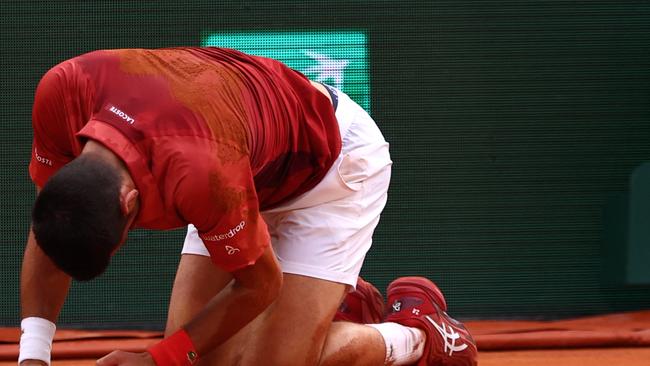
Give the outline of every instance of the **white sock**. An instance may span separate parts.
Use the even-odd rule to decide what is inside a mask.
[[[376,329],[382,336],[386,345],[386,353],[385,364],[398,366],[403,365],[410,365],[418,361],[422,356],[426,338],[425,334],[421,329],[405,326],[391,322],[376,324],[366,324]]]

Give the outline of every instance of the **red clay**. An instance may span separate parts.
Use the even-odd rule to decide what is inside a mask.
[[[605,349],[583,349],[561,350],[538,350],[491,352],[483,352],[479,354],[479,366],[600,366],[622,365],[627,366],[648,366],[650,358],[650,348],[607,348]],[[95,366],[96,358],[88,359],[57,360],[52,364],[56,366]],[[15,366],[17,361],[0,361],[0,366]]]
[[[646,366],[650,365],[650,347],[648,348],[611,348],[589,349],[545,350],[508,351],[490,352],[483,352],[479,353],[479,366],[486,366],[602,366]]]
[[[466,323],[476,339],[480,353],[480,366],[582,366],[609,366],[614,365],[637,366],[650,366],[650,311],[639,312],[616,314],[568,320],[547,322],[517,321],[475,321]],[[56,366],[79,365],[95,365],[94,360],[116,349],[138,352],[160,339],[161,332],[131,331],[98,331],[58,330],[53,348],[53,357]],[[0,366],[14,365],[17,358],[20,332],[17,328],[0,328]]]

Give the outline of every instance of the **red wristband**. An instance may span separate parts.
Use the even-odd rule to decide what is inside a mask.
[[[185,330],[181,328],[180,330],[147,349],[157,366],[190,366],[195,364],[199,358],[191,339]]]

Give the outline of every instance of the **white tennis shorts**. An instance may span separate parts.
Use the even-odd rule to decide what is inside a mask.
[[[342,137],[342,152],[321,182],[311,190],[278,207],[261,213],[268,226],[274,250],[284,272],[312,277],[355,286],[366,254],[371,246],[373,233],[386,202],[391,172],[391,162],[387,143],[372,118],[358,105],[338,89],[338,100],[336,115]],[[193,225],[189,225],[182,253],[210,256]]]

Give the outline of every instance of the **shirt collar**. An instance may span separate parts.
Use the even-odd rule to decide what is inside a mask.
[[[84,138],[91,139],[100,143],[109,149],[121,159],[126,165],[140,195],[140,209],[135,222],[136,226],[157,229],[164,213],[164,209],[159,189],[155,179],[148,167],[148,157],[130,140],[121,132],[110,124],[97,120],[90,120],[77,134],[77,138]]]

